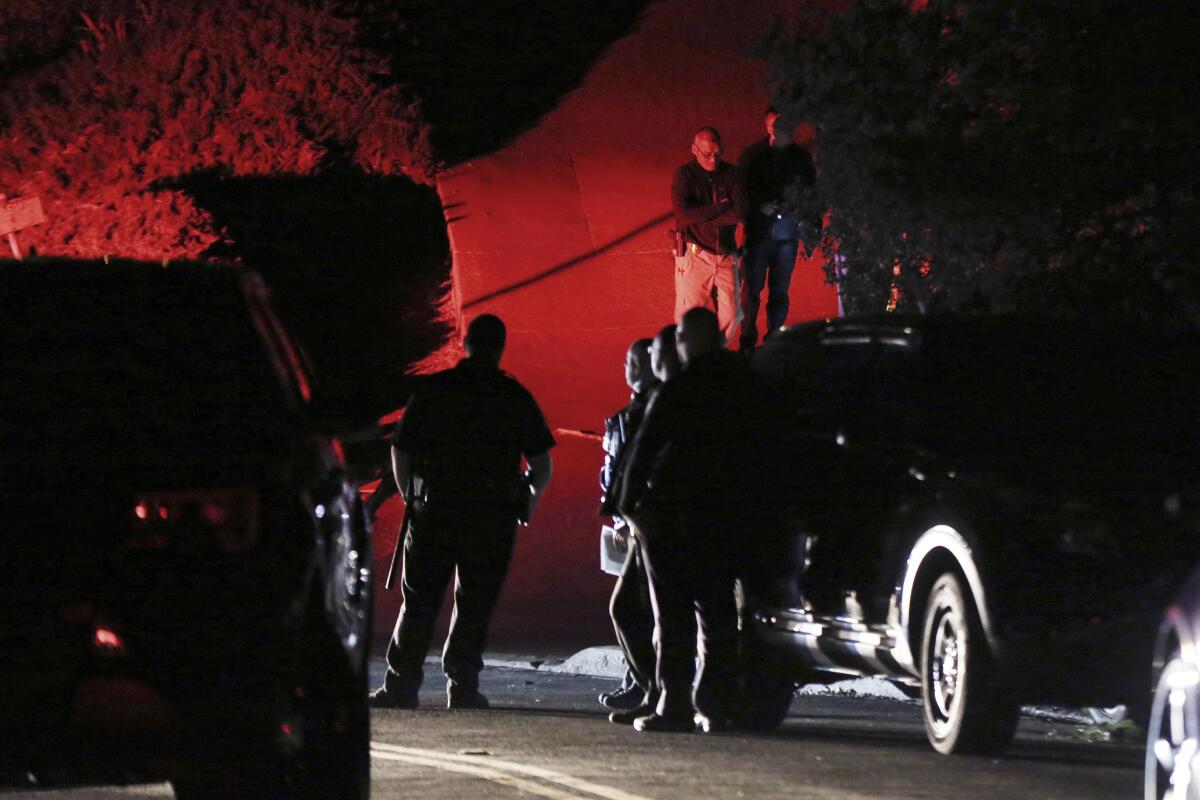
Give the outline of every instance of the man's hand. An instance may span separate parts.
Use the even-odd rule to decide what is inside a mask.
[[[553,474],[553,463],[548,451],[534,456],[527,457],[529,482],[531,487],[525,519],[526,525],[531,520],[543,493]]]
[[[779,208],[774,204],[769,202],[761,205],[759,208],[760,213],[765,216],[772,216],[776,214]]]

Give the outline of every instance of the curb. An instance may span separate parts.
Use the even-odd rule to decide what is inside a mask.
[[[620,680],[625,676],[626,666],[622,652],[618,646],[594,646],[577,652],[566,658],[516,654],[485,655],[483,660],[486,668],[525,670],[549,673],[580,675]],[[827,684],[807,684],[800,687],[795,694],[802,696],[863,697],[907,703],[917,703],[889,680],[875,677],[859,677],[842,680]],[[1123,706],[1107,709],[1085,708],[1079,709],[1039,706],[1022,706],[1022,714],[1046,721],[1086,725],[1112,724],[1123,719],[1127,713]],[[373,686],[382,680],[384,669],[382,658],[372,658],[370,670]],[[428,656],[425,663],[439,665],[439,656]]]
[[[626,669],[624,658],[618,646],[598,646],[584,649],[564,659],[552,659],[542,660],[513,657],[484,658],[485,665],[501,668],[530,669],[543,672],[585,675],[596,677],[607,677],[617,680],[623,679]],[[797,691],[799,695],[816,696],[867,697],[906,702],[914,702],[890,681],[884,679],[863,677],[846,679],[829,684],[811,684],[803,686]]]

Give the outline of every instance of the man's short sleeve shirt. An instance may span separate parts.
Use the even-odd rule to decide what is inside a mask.
[[[398,450],[411,454],[420,469],[446,473],[471,473],[498,478],[513,476],[519,471],[521,457],[539,456],[554,446],[555,440],[536,401],[518,381],[497,368],[468,358],[453,368],[433,375],[412,396],[393,434],[392,443]]]

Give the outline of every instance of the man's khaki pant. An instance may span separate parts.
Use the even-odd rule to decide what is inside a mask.
[[[689,244],[684,256],[675,258],[675,289],[676,293],[675,318],[677,324],[687,311],[698,306],[713,310],[717,314],[719,326],[727,342],[733,342],[741,319],[741,287],[740,264],[734,255],[716,255]]]

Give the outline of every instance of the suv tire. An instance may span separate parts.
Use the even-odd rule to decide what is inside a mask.
[[[768,731],[777,729],[787,716],[797,685],[795,680],[785,667],[780,658],[763,645],[751,631],[742,631],[739,659],[737,702],[736,708],[731,717],[737,727],[750,730]]]
[[[939,577],[931,589],[924,619],[921,654],[922,703],[926,733],[933,748],[944,754],[999,754],[1014,737],[1019,716],[1019,705],[1008,696],[998,674],[974,602],[956,573],[948,572]]]
[[[292,698],[274,734],[287,740],[268,749],[247,748],[258,755],[244,757],[205,774],[194,773],[171,782],[178,800],[202,800],[219,797],[235,800],[273,800],[277,798],[297,798],[301,800],[370,800],[370,722],[365,664],[352,663],[330,623],[321,612],[313,612],[302,639],[294,677],[278,688],[282,695]]]

